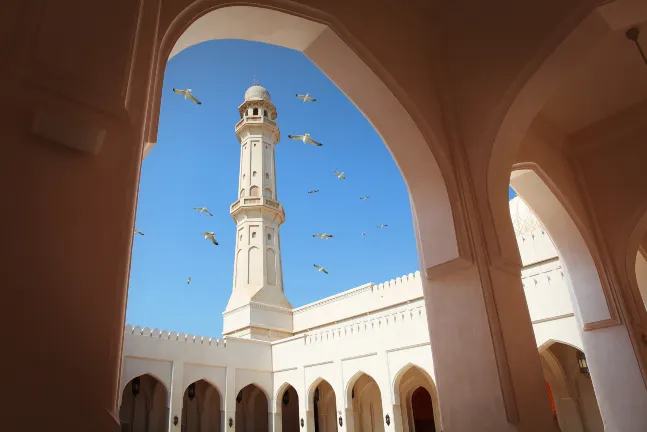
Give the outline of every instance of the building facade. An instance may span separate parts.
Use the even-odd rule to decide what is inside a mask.
[[[379,284],[369,283],[294,309],[283,294],[279,239],[279,226],[285,219],[285,212],[277,200],[273,149],[280,139],[277,112],[266,89],[256,85],[247,90],[236,129],[241,146],[239,198],[231,207],[237,233],[232,294],[224,314],[223,339],[126,325],[121,380],[120,419],[125,430],[134,432],[183,431],[296,432],[301,429],[311,432],[331,432],[346,429],[351,432],[434,432],[442,430],[442,415],[438,402],[443,393],[437,389],[420,273],[410,274]],[[590,380],[579,370],[578,357],[583,355],[565,272],[550,237],[537,217],[518,196],[510,201],[510,212],[523,263],[522,280],[555,420],[564,432],[604,431]],[[139,390],[133,393],[133,378]]]

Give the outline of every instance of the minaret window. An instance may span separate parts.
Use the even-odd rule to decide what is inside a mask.
[[[258,115],[258,108],[254,108],[253,111],[253,115]]]
[[[269,173],[265,173],[265,178],[268,179],[270,178]]]
[[[266,110],[264,110],[264,117],[266,117],[267,119],[268,115],[268,111]]]
[[[255,177],[256,177],[257,172],[255,171],[254,170],[252,176]]]
[[[255,238],[256,238],[256,232],[252,232],[252,236],[250,237]]]
[[[259,196],[259,188],[256,186],[252,186],[250,189],[250,196],[255,197]]]
[[[239,198],[240,196],[241,198],[243,197],[245,193],[245,189],[241,189],[240,194]]]
[[[264,196],[267,198],[272,199],[272,190],[269,188],[265,188],[264,191]]]

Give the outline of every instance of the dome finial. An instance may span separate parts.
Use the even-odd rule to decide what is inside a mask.
[[[252,85],[257,86],[258,84],[258,80],[256,74],[254,76],[254,84]]]

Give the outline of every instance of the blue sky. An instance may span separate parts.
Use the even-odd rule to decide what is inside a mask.
[[[206,42],[185,50],[168,62],[164,83],[157,145],[143,162],[136,226],[145,236],[135,236],[128,298],[127,323],[207,336],[220,336],[222,332],[222,314],[232,290],[235,226],[228,209],[237,197],[240,146],[233,131],[245,90],[253,84],[254,75],[270,93],[277,110],[282,139],[276,149],[276,161],[278,197],[286,210],[286,221],[281,229],[281,247],[286,297],[297,307],[371,281],[378,283],[418,270],[418,261],[407,191],[400,173],[380,137],[354,105],[302,53],[266,44],[230,40]],[[325,146],[319,148],[287,139],[287,134],[300,134],[308,132]],[[172,87],[189,88],[203,104],[198,106],[173,93]],[[214,231],[220,244],[216,247],[201,237],[201,231]],[[295,98],[296,92],[312,94],[318,102],[304,104]],[[312,233],[329,232],[335,237],[328,241],[312,239]],[[201,215],[192,208],[206,206],[214,217]],[[339,180],[332,174],[335,169],[346,172],[347,180]],[[328,275],[316,272],[314,263],[326,266]],[[306,193],[311,189],[321,190],[315,197]],[[387,229],[377,230],[377,224],[388,224]],[[371,199],[360,201],[362,195],[370,195]]]

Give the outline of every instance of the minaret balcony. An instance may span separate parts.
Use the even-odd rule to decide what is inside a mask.
[[[255,125],[264,124],[270,126],[278,131],[278,126],[276,122],[268,118],[261,115],[253,115],[247,116],[242,118],[235,126],[235,131],[237,132],[245,125]]]
[[[271,213],[280,217],[281,221],[285,221],[285,214],[284,209],[280,202],[264,197],[259,197],[250,196],[246,197],[242,197],[230,206],[230,213],[234,219],[242,212],[249,212],[260,209],[263,212]]]

